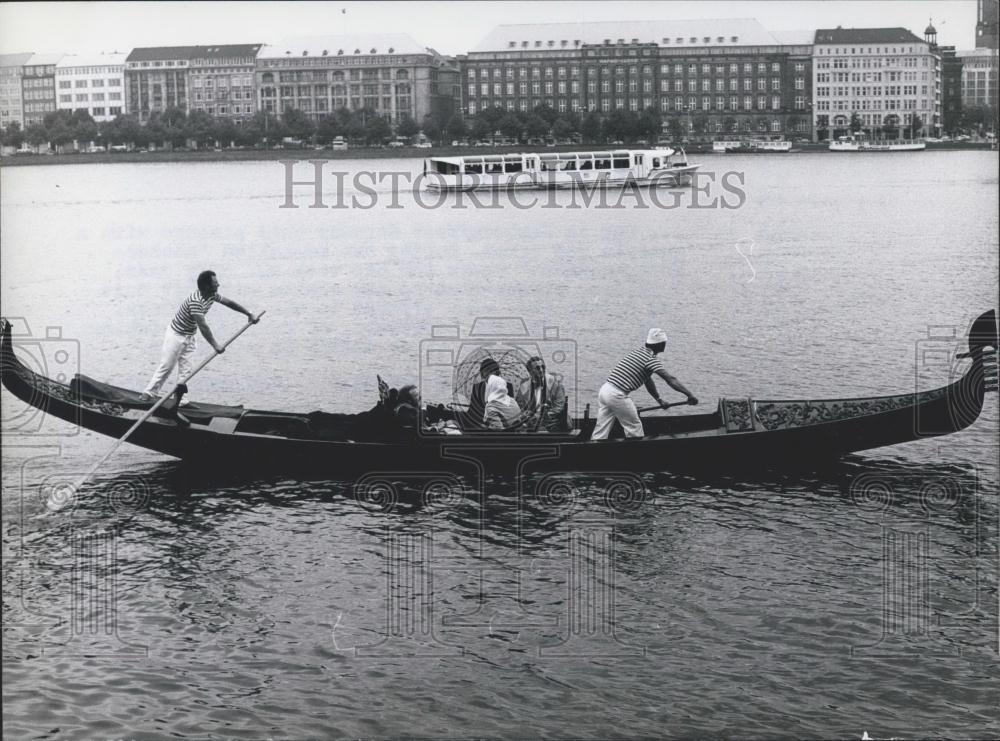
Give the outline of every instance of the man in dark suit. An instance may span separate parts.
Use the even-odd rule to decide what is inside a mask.
[[[463,429],[485,429],[484,418],[486,403],[486,382],[491,375],[501,376],[500,367],[497,361],[491,357],[487,357],[480,363],[480,375],[482,380],[473,386],[470,396],[469,409],[462,422]],[[513,399],[514,393],[512,384],[507,382],[508,394]]]

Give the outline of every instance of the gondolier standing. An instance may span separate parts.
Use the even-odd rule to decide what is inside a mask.
[[[644,384],[652,397],[663,407],[667,406],[659,396],[652,375],[657,374],[676,391],[687,395],[689,404],[697,404],[698,400],[674,377],[666,369],[657,356],[664,351],[667,337],[661,328],[649,329],[645,346],[626,355],[613,370],[599,392],[598,398],[599,404],[596,424],[591,440],[607,440],[615,418],[620,421],[627,437],[643,437],[644,431],[636,407],[628,395]]]
[[[150,398],[160,395],[162,386],[176,366],[182,380],[191,370],[191,358],[196,348],[196,329],[200,332],[217,353],[223,353],[225,348],[217,343],[205,319],[205,315],[213,303],[219,303],[233,310],[246,315],[251,323],[257,323],[258,317],[237,303],[218,294],[219,282],[214,271],[206,270],[199,274],[197,281],[198,289],[182,302],[171,322],[166,329],[160,362],[142,396]]]

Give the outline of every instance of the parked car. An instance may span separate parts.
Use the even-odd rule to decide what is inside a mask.
[[[339,137],[335,137],[331,144],[331,149],[336,150],[348,150],[348,144],[346,140],[341,136],[337,136]]]
[[[128,151],[128,147],[124,143],[119,145],[112,145],[109,147],[109,151],[114,152],[124,152]]]

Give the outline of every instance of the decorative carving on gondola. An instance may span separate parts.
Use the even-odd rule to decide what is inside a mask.
[[[114,416],[125,416],[126,408],[120,405],[105,401],[91,399],[77,394],[67,386],[53,381],[25,369],[31,374],[31,378],[26,378],[25,374],[19,372],[19,375],[33,385],[39,392],[54,397],[71,404],[87,409]]]
[[[912,407],[916,403],[933,400],[944,396],[947,389],[941,388],[915,395],[911,394],[880,398],[834,401],[757,402],[756,407],[757,417],[766,430],[773,430],[800,427],[834,421],[866,416],[894,410]]]
[[[753,424],[751,402],[749,399],[723,399],[722,403],[723,411],[727,432],[747,432],[753,430]]]

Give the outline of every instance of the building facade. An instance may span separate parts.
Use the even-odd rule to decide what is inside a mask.
[[[953,133],[959,125],[962,117],[963,83],[962,78],[963,62],[958,56],[955,47],[951,46],[938,47],[941,63],[941,113],[942,133]]]
[[[56,67],[63,54],[34,54],[24,63],[22,79],[23,117],[25,128],[34,124],[41,124],[47,114],[56,111],[55,73]]]
[[[125,72],[126,112],[137,115],[140,122],[145,123],[152,113],[161,113],[171,107],[178,107],[186,112],[188,108],[188,86],[187,73],[190,60],[198,51],[198,47],[157,47],[133,49],[126,59]]]
[[[752,20],[709,20],[705,21],[677,21],[570,23],[499,26],[463,59],[463,109],[471,116],[491,106],[514,112],[527,112],[542,104],[560,113],[573,113],[626,111],[637,113],[653,108],[664,117],[664,128],[672,117],[691,135],[706,138],[724,138],[734,134],[776,137],[810,135],[812,33],[794,38],[777,38]]]
[[[228,118],[238,125],[250,119],[256,111],[255,72],[258,54],[262,44],[197,47],[199,51],[191,57],[188,69],[190,97],[189,102],[190,110],[203,111],[216,118]]]
[[[813,66],[815,94],[814,125],[818,139],[831,139],[850,133],[852,117],[858,115],[862,131],[872,136],[904,136],[916,119],[920,125],[917,135],[941,132],[941,60],[927,41],[902,28],[850,29],[818,29],[815,36]]]
[[[33,56],[32,52],[16,54],[0,55],[0,129],[6,129],[11,123],[16,122],[23,130],[24,126],[22,77],[25,63]]]
[[[997,50],[1000,42],[1000,4],[995,0],[977,0],[976,47]]]
[[[263,47],[258,57],[257,71],[258,105],[261,110],[278,115],[294,107],[316,120],[340,108],[382,116],[394,125],[407,116],[420,123],[428,116],[445,117],[458,109],[458,69],[453,61],[419,44],[407,34],[382,34],[378,35],[352,35],[291,39],[281,44]]]
[[[978,49],[956,52],[961,64],[961,97],[963,107],[997,107],[998,65],[998,50],[989,48],[976,48]]]
[[[125,101],[124,82],[125,54],[114,53],[103,55],[66,55],[56,65],[55,73],[56,93],[56,106],[58,110],[84,110],[97,122],[111,121],[124,112]]]

